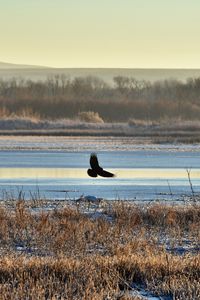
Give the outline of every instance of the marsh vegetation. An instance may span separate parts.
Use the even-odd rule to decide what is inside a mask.
[[[197,204],[173,205],[154,203],[147,205],[138,205],[128,202],[104,202],[101,207],[89,207],[85,203],[54,202],[46,200],[35,200],[29,201],[11,199],[1,202],[0,215],[0,231],[1,247],[0,270],[0,289],[1,299],[125,299],[144,299],[137,291],[139,286],[155,295],[164,295],[171,299],[198,300],[200,295],[199,279],[200,275],[199,233],[200,219],[200,208]]]

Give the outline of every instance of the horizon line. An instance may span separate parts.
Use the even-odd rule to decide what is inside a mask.
[[[126,69],[145,70],[173,70],[171,69],[178,70],[200,70],[200,67],[195,68],[193,67],[164,67],[166,66],[160,67],[131,67],[133,66],[127,67],[121,67],[123,66],[117,67],[111,67],[101,66],[89,67],[85,66],[77,67],[69,67],[63,66],[65,67],[51,66],[43,66],[39,64],[19,63],[8,62],[0,61],[0,65],[1,63],[3,64],[14,65],[13,68],[14,70],[15,68],[15,66],[21,66],[21,68],[22,70],[24,65],[24,69],[38,68],[43,69],[49,68],[50,69]],[[9,67],[12,69],[12,66]],[[0,69],[4,69],[5,68],[0,68]],[[5,69],[7,69],[6,67]]]

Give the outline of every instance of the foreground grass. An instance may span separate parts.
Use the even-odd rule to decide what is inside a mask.
[[[132,203],[116,202],[111,205],[106,203],[101,209],[87,210],[85,206],[69,205],[65,202],[61,207],[48,212],[45,208],[45,203],[33,201],[28,203],[21,201],[1,202],[0,215],[0,234],[1,246],[0,269],[0,291],[1,299],[138,299],[142,297],[130,295],[136,285],[142,286],[156,295],[168,295],[170,299],[200,299],[200,257],[199,248],[200,234],[199,230],[200,224],[200,208],[197,204],[180,206],[153,204],[146,206],[136,205]],[[185,249],[181,255],[179,249]]]

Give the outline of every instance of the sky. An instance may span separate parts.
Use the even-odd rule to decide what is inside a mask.
[[[93,0],[0,0],[0,61],[23,64],[41,65],[55,67],[96,68],[185,68],[200,68],[200,0]]]

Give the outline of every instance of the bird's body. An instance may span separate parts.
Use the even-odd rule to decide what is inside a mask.
[[[90,177],[97,177],[98,175],[104,177],[112,177],[116,176],[114,174],[104,170],[101,166],[100,168],[98,161],[97,156],[95,153],[92,153],[90,157],[90,163],[91,169],[88,169],[87,172]]]

